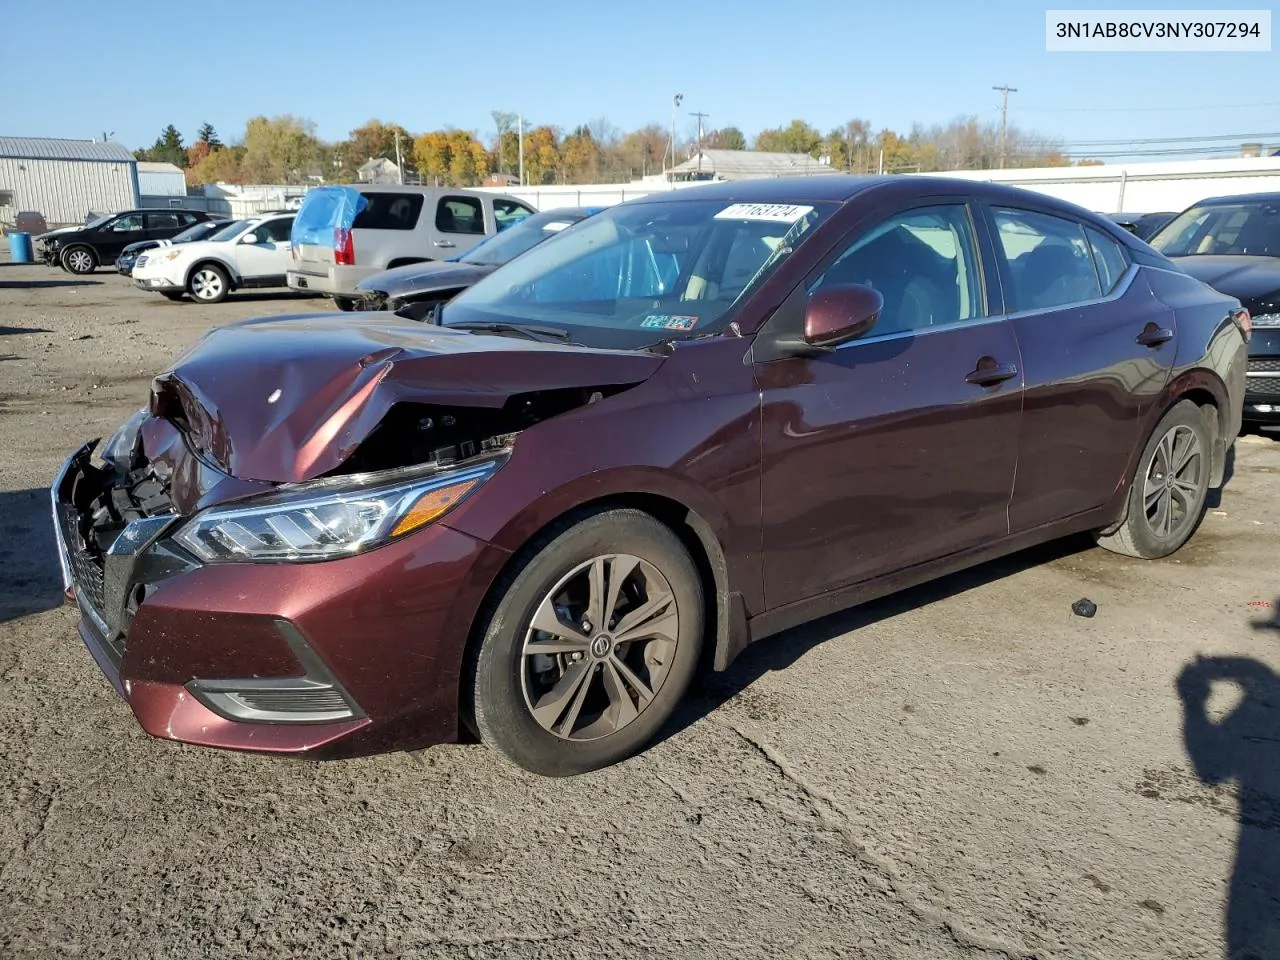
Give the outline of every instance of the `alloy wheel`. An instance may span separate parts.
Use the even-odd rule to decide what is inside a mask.
[[[222,277],[213,270],[203,269],[196,272],[191,279],[191,291],[198,299],[205,300],[215,299],[221,295],[223,288]]]
[[[668,579],[652,564],[632,555],[612,554],[598,556],[579,565],[562,578],[537,605],[523,644],[520,667],[521,683],[527,708],[541,728],[562,739],[580,741],[600,739],[618,732],[636,719],[652,703],[670,671],[681,636],[675,597]]]
[[[1156,537],[1165,540],[1179,533],[1185,524],[1195,522],[1200,507],[1202,474],[1205,464],[1201,442],[1195,431],[1188,426],[1179,424],[1170,428],[1160,440],[1150,460],[1145,475],[1143,495],[1147,525]]]
[[[67,263],[72,272],[79,273],[89,273],[93,268],[94,264],[92,255],[88,251],[81,249],[75,249],[70,252],[67,257]]]

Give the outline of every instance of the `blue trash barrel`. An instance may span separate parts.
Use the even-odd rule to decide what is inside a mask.
[[[17,263],[30,263],[34,262],[33,244],[31,234],[23,232],[8,233],[9,248],[12,262]]]

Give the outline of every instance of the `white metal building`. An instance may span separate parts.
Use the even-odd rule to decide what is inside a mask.
[[[139,206],[140,198],[137,163],[129,150],[119,143],[84,140],[0,137],[0,221],[12,222],[17,212],[32,211],[41,213],[50,227],[83,223],[89,214],[104,214]]]
[[[169,162],[158,162],[138,161],[137,166],[140,196],[146,198],[186,197],[187,193],[185,174],[181,168]],[[145,202],[143,206],[153,205]]]

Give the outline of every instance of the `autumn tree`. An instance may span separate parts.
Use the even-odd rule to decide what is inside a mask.
[[[492,166],[500,173],[515,173],[519,162],[519,135],[517,129],[518,113],[494,110],[491,114],[496,130],[492,156]]]
[[[398,133],[403,158],[407,160],[414,137],[404,128],[397,124],[384,122],[375,118],[350,131],[347,140],[335,145],[339,162],[339,176],[343,179],[354,179],[360,167],[372,159],[383,157],[394,161],[396,157],[396,138]]]
[[[758,151],[792,153],[816,155],[823,138],[818,130],[801,119],[793,119],[788,126],[762,130],[755,138],[754,149]]]
[[[650,123],[621,137],[618,149],[620,156],[630,175],[646,176],[662,170],[668,134],[660,124]]]
[[[246,183],[241,164],[243,148],[235,147],[221,147],[211,151],[201,160],[187,169],[186,176],[188,185],[212,184],[220,182],[231,183]]]
[[[442,130],[422,134],[413,140],[413,160],[423,177],[438,185],[471,186],[480,183],[489,172],[490,157],[487,148],[471,133],[459,130]]]
[[[599,178],[601,159],[601,147],[588,127],[584,125],[576,128],[564,138],[560,147],[561,175],[566,183],[584,183],[597,182]]]
[[[550,125],[541,125],[527,132],[524,138],[525,182],[534,185],[555,183],[560,169],[559,137],[558,131]]]
[[[736,127],[730,126],[709,131],[704,131],[703,138],[703,149],[747,150],[747,141],[745,135]]]
[[[316,169],[321,146],[315,134],[314,121],[287,114],[270,118],[259,116],[249,119],[243,140],[244,154],[241,162],[243,174],[250,182],[269,183],[299,183]]]

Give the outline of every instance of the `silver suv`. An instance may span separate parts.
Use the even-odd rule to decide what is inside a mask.
[[[390,268],[427,261],[452,259],[505,227],[537,212],[516,198],[505,195],[461,189],[392,185],[357,184],[319,187],[308,191],[296,217],[291,238],[293,265],[286,276],[289,288],[320,293],[333,299],[341,309],[352,309],[360,295],[355,286],[365,277]]]

